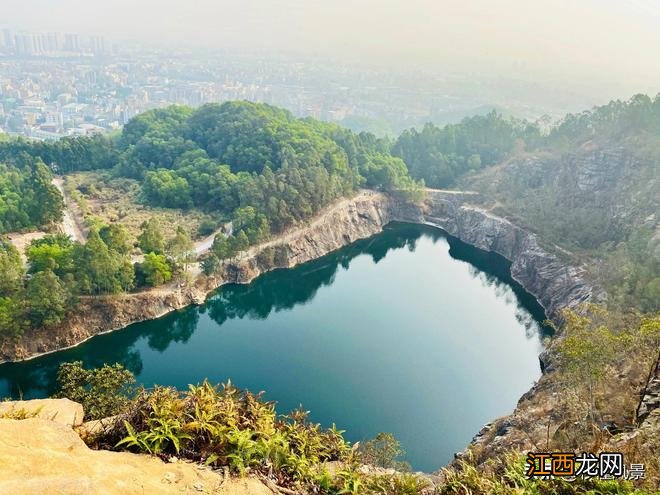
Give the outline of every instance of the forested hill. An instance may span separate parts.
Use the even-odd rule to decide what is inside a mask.
[[[627,102],[617,101],[577,114],[569,114],[548,133],[542,133],[538,125],[525,121],[512,118],[505,118],[494,111],[486,115],[467,118],[457,124],[451,124],[441,128],[429,123],[420,130],[414,129],[404,131],[392,146],[392,153],[402,158],[409,168],[412,176],[417,179],[423,179],[429,187],[451,187],[461,178],[498,164],[511,157],[520,155],[521,151],[532,151],[565,152],[575,150],[588,141],[596,140],[600,143],[626,141],[632,148],[639,144],[650,147],[648,151],[659,153],[660,129],[660,94],[653,99],[645,95],[636,95]],[[630,142],[631,137],[640,139],[639,143]]]
[[[240,102],[207,105],[197,109],[177,106],[145,112],[132,120],[118,135],[63,139],[56,142],[39,142],[22,139],[0,139],[0,232],[40,227],[61,219],[62,199],[50,183],[51,169],[61,174],[102,168],[112,177],[137,179],[145,206],[201,210],[216,220],[215,226],[233,219],[234,236],[217,240],[212,253],[220,260],[310,217],[323,207],[365,185],[418,197],[423,182],[432,187],[459,187],[481,190],[489,208],[536,232],[550,248],[558,247],[578,260],[586,259],[594,276],[622,306],[656,311],[660,303],[658,211],[658,165],[660,154],[660,99],[639,95],[626,102],[615,102],[566,118],[548,133],[542,133],[538,126],[491,113],[440,128],[429,124],[421,130],[406,131],[394,142],[365,133],[356,134],[339,126],[310,119],[297,119],[288,112],[268,105]],[[110,253],[109,258],[122,261],[112,268],[116,280],[94,279],[75,288],[74,293],[99,293],[129,289],[149,278],[139,266],[134,276],[126,263],[120,225],[96,225],[91,239],[98,244],[96,251]],[[58,264],[55,276],[82,281],[84,267],[75,272]],[[149,258],[147,269],[161,273],[167,268],[164,258]],[[63,240],[51,239],[44,243],[70,253],[72,248]],[[141,247],[143,254],[163,255],[158,243]],[[183,246],[186,233],[177,233]],[[146,236],[153,225],[145,225]],[[93,255],[89,266],[97,264]]]
[[[412,181],[402,160],[391,155],[388,142],[364,133],[359,135],[335,125],[311,119],[296,119],[289,112],[268,105],[243,102],[230,102],[222,104],[210,104],[197,109],[177,106],[145,112],[129,122],[118,137],[100,137],[63,139],[53,143],[42,143],[24,140],[12,140],[0,144],[0,163],[22,154],[43,160],[59,173],[102,168],[110,169],[115,176],[135,178],[142,182],[145,201],[151,205],[179,208],[197,208],[231,218],[239,208],[251,207],[267,223],[269,230],[277,232],[312,215],[324,206],[362,186],[415,193],[420,187]]]
[[[548,135],[533,143],[525,142],[497,165],[464,176],[457,181],[457,186],[481,191],[486,202],[494,211],[539,234],[539,239],[551,248],[559,245],[574,262],[584,262],[595,280],[606,288],[609,296],[609,305],[621,309],[638,308],[644,311],[660,311],[660,235],[658,206],[660,197],[660,96],[653,99],[639,95],[626,102],[617,101],[577,115],[569,115]]]

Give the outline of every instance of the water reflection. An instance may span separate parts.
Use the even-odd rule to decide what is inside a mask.
[[[492,287],[500,299],[516,306],[516,318],[530,333],[537,330],[539,321],[544,321],[544,310],[534,298],[521,287],[510,275],[510,262],[495,253],[483,251],[448,235],[436,228],[404,224],[392,224],[381,234],[370,239],[359,241],[335,253],[330,254],[314,262],[305,264],[295,268],[269,272],[248,285],[227,285],[207,301],[206,308],[211,318],[219,324],[237,318],[266,319],[274,311],[288,310],[312,301],[321,287],[332,285],[339,268],[347,270],[352,260],[361,255],[369,255],[376,265],[383,260],[389,251],[405,248],[411,252],[415,252],[418,240],[425,235],[435,242],[446,238],[451,258],[471,264],[469,270],[472,277],[480,281],[482,285]]]
[[[470,275],[484,286],[492,287],[499,298],[516,307],[515,317],[530,337],[538,328],[538,322],[544,319],[543,308],[510,277],[508,261],[497,255],[482,251],[446,235],[440,230],[416,225],[397,224],[389,226],[381,235],[360,241],[316,261],[291,269],[269,272],[248,285],[229,285],[222,288],[201,307],[193,307],[172,313],[160,319],[133,325],[121,331],[99,336],[75,348],[41,357],[27,362],[0,365],[0,397],[44,397],[54,390],[58,365],[63,362],[79,360],[89,367],[96,367],[106,363],[120,363],[138,376],[144,367],[139,347],[145,344],[162,355],[173,343],[187,343],[198,328],[200,315],[205,313],[220,326],[230,320],[247,318],[258,320],[266,319],[274,312],[288,311],[298,306],[307,304],[315,298],[320,288],[332,285],[339,270],[347,270],[356,257],[368,254],[376,265],[385,258],[390,251],[404,249],[414,252],[421,237],[425,236],[436,242],[446,238],[451,258],[470,263]]]

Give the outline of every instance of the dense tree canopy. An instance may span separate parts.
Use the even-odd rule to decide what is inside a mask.
[[[53,141],[39,141],[22,138],[0,140],[0,162],[13,161],[16,157],[26,155],[40,159],[58,173],[64,173],[87,170],[106,169],[113,167],[117,162],[119,154],[113,139],[109,137],[100,135],[85,137],[68,137]]]
[[[144,200],[155,206],[184,208],[195,207],[237,220],[237,236],[243,229],[252,244],[272,232],[278,232],[307,218],[338,198],[349,194],[362,184],[392,190],[410,190],[420,187],[409,178],[404,162],[389,155],[389,144],[368,134],[358,135],[334,125],[310,119],[296,119],[289,112],[267,105],[244,102],[205,105],[196,111],[176,106],[144,113],[128,124],[119,140],[120,158],[115,174],[142,178]],[[249,226],[243,217],[248,210],[251,216]]]
[[[537,127],[522,121],[506,119],[494,111],[484,116],[477,116],[464,119],[461,123],[448,125],[442,128],[429,123],[420,131],[413,129],[404,131],[392,147],[392,153],[401,158],[407,164],[412,176],[425,181],[430,187],[444,187],[452,185],[455,180],[463,174],[499,163],[513,150],[518,141],[537,142],[539,135]]]
[[[26,155],[22,155],[13,161],[16,165],[8,163],[0,163],[0,233],[15,231],[30,228],[37,228],[58,221],[62,218],[63,202],[62,196],[52,183],[52,174],[46,165],[38,159],[34,159]]]
[[[596,107],[578,114],[569,114],[552,130],[545,140],[545,145],[556,147],[563,145],[578,144],[594,138],[607,138],[634,134],[640,131],[657,135],[660,131],[660,93],[654,98],[639,93],[627,101],[615,100],[606,105]]]

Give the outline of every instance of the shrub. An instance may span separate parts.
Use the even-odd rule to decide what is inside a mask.
[[[410,471],[410,466],[405,462],[399,459],[405,455],[405,453],[400,444],[391,433],[379,433],[374,439],[361,444],[359,449],[360,459],[362,463],[385,469],[397,469],[401,471]]]
[[[129,398],[132,394],[132,386],[135,381],[134,375],[119,364],[109,365],[105,364],[101,368],[91,369],[84,369],[81,361],[61,364],[57,374],[59,389],[55,396],[59,397],[68,398],[83,405],[85,413],[87,419],[98,419],[114,415],[123,411],[129,405]]]

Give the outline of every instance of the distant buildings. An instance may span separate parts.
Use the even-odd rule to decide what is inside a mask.
[[[67,52],[73,52],[77,53],[81,51],[81,48],[79,40],[79,36],[76,34],[67,33],[65,34],[63,50]]]
[[[213,102],[240,100],[268,103],[289,109],[295,116],[309,116],[341,123],[355,129],[391,133],[432,120],[443,122],[434,108],[463,115],[486,102],[478,99],[450,95],[461,93],[469,78],[432,78],[423,91],[419,89],[417,80],[406,73],[360,67],[333,66],[326,60],[305,60],[227,53],[196,53],[185,50],[161,52],[139,46],[118,47],[109,44],[101,35],[84,36],[74,33],[32,33],[2,29],[0,33],[0,129],[7,133],[45,139],[110,131],[125,125],[136,115],[150,109],[175,104],[198,106]],[[480,85],[480,91],[487,91],[490,85]]]
[[[106,53],[105,42],[104,38],[101,36],[92,36],[90,38],[91,52],[95,55],[103,55]]]
[[[83,40],[79,34],[73,33],[39,33],[21,32],[15,33],[10,29],[3,29],[0,39],[0,57],[3,53],[20,57],[27,57],[48,55],[50,56],[85,55],[102,56],[108,53],[104,36],[93,35]]]

